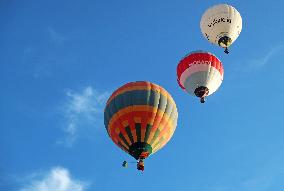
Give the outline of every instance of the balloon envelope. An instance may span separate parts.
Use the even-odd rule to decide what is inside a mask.
[[[196,95],[196,89],[202,87],[206,87],[209,91],[208,95],[214,93],[220,86],[222,82],[224,73],[223,67],[221,62],[216,56],[209,52],[201,51],[194,51],[185,56],[179,63],[177,67],[177,78],[179,86],[190,94],[192,95]]]
[[[242,18],[240,14],[233,6],[226,4],[220,4],[212,7],[205,11],[205,12],[202,17],[200,22],[200,26],[202,33],[206,39],[212,43],[222,47],[225,48],[230,46],[238,37],[241,32],[242,28]]]
[[[176,127],[178,114],[175,102],[169,93],[164,89],[162,87],[147,81],[141,81],[139,82],[130,82],[117,89],[109,98],[106,105],[104,115],[105,127],[110,137],[115,144],[123,150],[131,155],[136,159],[143,159],[154,153],[160,149],[171,139]]]

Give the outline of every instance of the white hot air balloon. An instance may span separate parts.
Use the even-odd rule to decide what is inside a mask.
[[[220,4],[212,7],[207,10],[206,10],[201,19],[200,24],[201,31],[205,38],[212,43],[222,47],[225,48],[225,53],[229,54],[228,49],[228,47],[237,39],[242,29],[242,18],[240,14],[235,8],[230,5],[226,4]]]

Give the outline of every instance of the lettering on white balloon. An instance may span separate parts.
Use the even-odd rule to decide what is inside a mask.
[[[232,19],[228,18],[221,18],[217,19],[213,18],[215,19],[207,26],[210,27],[211,27],[215,25],[216,24],[225,22],[230,23],[232,22]]]
[[[192,65],[198,64],[202,64],[211,65],[211,61],[197,60],[199,61],[195,61],[191,63],[189,63],[189,67]]]

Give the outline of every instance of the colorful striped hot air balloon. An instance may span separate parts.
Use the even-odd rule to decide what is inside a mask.
[[[178,114],[175,102],[169,93],[160,86],[146,81],[140,81],[138,82],[130,82],[117,89],[110,97],[107,102],[104,113],[104,121],[106,129],[111,139],[116,145],[139,161],[137,165],[138,170],[144,170],[144,165],[143,160],[163,147],[171,138],[175,130],[177,123]]]
[[[223,78],[224,70],[221,61],[215,56],[211,53],[202,51],[196,51],[190,53],[182,59],[179,63],[177,67],[177,78],[179,86],[190,94],[196,96],[200,98],[201,103],[205,103],[205,97],[215,92],[220,86],[222,82]]]

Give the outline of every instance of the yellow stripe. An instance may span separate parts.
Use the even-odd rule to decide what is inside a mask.
[[[165,131],[161,138],[156,140],[155,143],[152,144],[153,148],[152,146],[153,150],[152,153],[153,153],[159,150],[166,145],[169,140],[170,140],[174,133],[176,128],[176,125],[174,125],[171,123],[166,122],[165,126],[164,127],[164,128],[168,128],[168,131]],[[163,141],[161,143],[157,142],[162,138],[163,138]]]
[[[152,149],[155,150],[155,148],[157,148],[160,143],[163,142],[164,140],[163,138],[158,139],[159,140],[154,143],[152,146]],[[163,139],[163,140],[162,139]],[[162,141],[161,141],[162,140]]]
[[[159,150],[159,147],[160,143],[158,144],[154,146],[153,145],[152,154],[153,154]]]
[[[158,128],[158,129],[160,132],[161,133],[157,136],[159,137],[162,132],[163,129],[166,128],[166,125],[162,124],[160,124]],[[156,138],[152,144],[153,145],[150,145],[154,147],[156,143],[157,144],[158,143],[160,139]]]
[[[165,139],[162,141],[166,140],[166,137],[173,131],[173,127],[172,126],[168,127],[169,126],[165,125],[164,128],[167,128],[168,131],[165,131],[163,135],[160,134],[156,140],[155,140],[151,146],[154,148],[157,147],[158,144],[161,139]],[[169,140],[168,138],[167,143]]]
[[[155,147],[153,148],[153,152],[155,152],[159,150],[166,145],[166,143],[170,140],[172,136],[171,133],[167,133],[169,132],[165,133],[164,137],[163,135],[164,140],[159,144]]]
[[[153,125],[155,121],[156,115],[159,115],[159,112],[163,112],[160,110],[158,112],[158,108],[153,108],[151,117],[149,118],[148,119],[148,124]]]
[[[161,119],[159,120],[161,121],[156,121],[157,124],[158,122],[157,126],[158,124],[158,128],[160,128],[160,122],[162,121],[168,125],[169,126],[169,130],[173,128],[173,122],[170,126],[169,121],[170,118],[169,118],[164,115],[163,115]],[[154,137],[155,132],[153,131],[151,131],[147,142],[150,144],[152,140]]]

